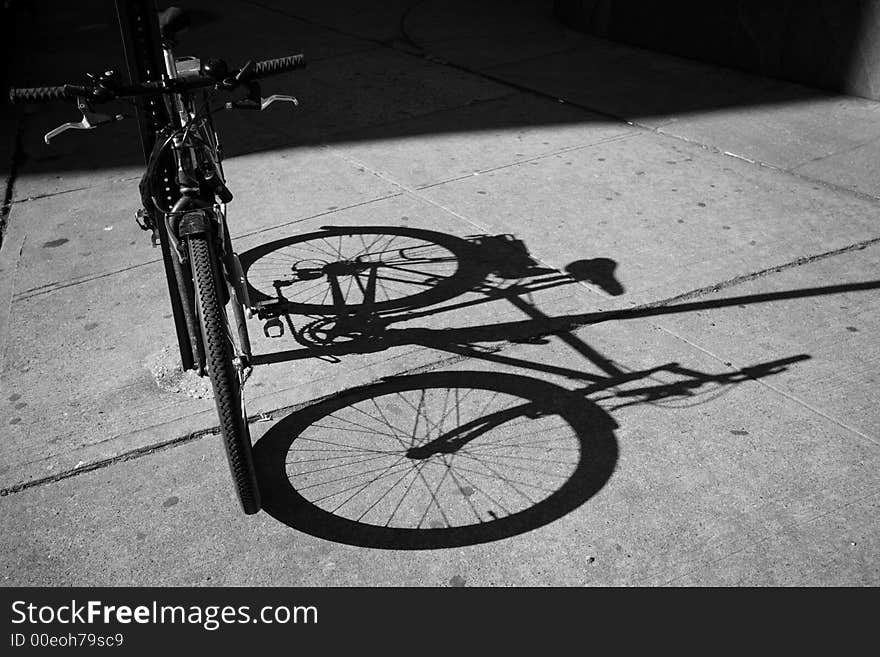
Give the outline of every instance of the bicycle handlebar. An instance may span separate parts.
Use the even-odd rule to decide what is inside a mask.
[[[243,67],[236,76],[220,80],[205,76],[197,76],[160,82],[151,82],[111,89],[99,85],[87,86],[66,84],[57,86],[25,88],[10,88],[8,97],[11,103],[36,102],[48,102],[81,97],[100,102],[112,100],[116,98],[159,94],[178,93],[197,88],[216,86],[230,90],[243,83],[260,78],[300,69],[307,65],[303,53],[285,57],[260,61]],[[237,76],[249,69],[243,77]]]
[[[60,85],[62,86],[26,88],[11,88],[9,91],[9,98],[11,102],[46,102],[77,97],[76,94],[67,90],[70,85]]]
[[[282,73],[295,70],[306,66],[305,58],[303,54],[297,54],[286,57],[260,61],[254,64],[254,73],[253,77],[263,77]]]

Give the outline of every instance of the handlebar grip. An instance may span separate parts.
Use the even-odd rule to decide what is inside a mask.
[[[9,99],[11,103],[24,102],[45,102],[73,98],[77,95],[65,85],[61,86],[26,88],[10,88],[9,93]]]
[[[292,71],[307,66],[304,54],[297,54],[286,57],[268,60],[259,61],[254,64],[253,77],[262,77]]]

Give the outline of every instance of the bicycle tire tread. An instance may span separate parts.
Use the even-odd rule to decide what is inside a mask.
[[[225,329],[213,271],[209,245],[205,236],[192,236],[190,240],[190,250],[195,292],[200,311],[200,320],[203,336],[206,366],[212,386],[226,453],[240,503],[245,513],[252,514],[260,511],[260,496],[253,464],[250,440],[247,434],[246,420],[240,417],[240,390],[236,390],[236,375],[232,363],[232,357]]]

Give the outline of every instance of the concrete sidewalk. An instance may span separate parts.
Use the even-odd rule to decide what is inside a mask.
[[[339,344],[335,355],[308,348],[291,336],[268,340],[256,320],[249,326],[263,360],[246,388],[268,512],[245,518],[234,501],[211,400],[160,388],[151,370],[176,348],[161,262],[133,221],[141,163],[132,122],[63,136],[46,148],[40,134],[71,117],[72,107],[27,109],[22,122],[23,163],[17,172],[0,261],[3,438],[0,455],[2,577],[6,585],[877,585],[880,415],[878,408],[878,317],[880,104],[611,44],[569,31],[553,20],[550,1],[326,3],[226,0],[187,4],[204,8],[205,26],[186,35],[180,54],[222,55],[232,63],[305,51],[311,66],[267,83],[267,91],[298,95],[301,108],[218,116],[234,200],[228,211],[238,252],[329,226],[442,232],[461,263],[436,260],[433,281],[411,272],[389,284],[389,293],[434,286],[445,277],[469,283],[431,305],[398,313],[379,341]],[[77,13],[75,30],[55,42],[63,57],[28,51],[17,84],[60,84],[117,58],[112,4]],[[452,429],[453,440],[428,456],[369,447],[362,457],[332,455],[307,472],[307,441],[353,451],[351,426],[431,444]],[[19,19],[49,35],[64,16],[39,11]],[[500,246],[514,235],[529,255]],[[293,317],[300,330],[316,318]]]

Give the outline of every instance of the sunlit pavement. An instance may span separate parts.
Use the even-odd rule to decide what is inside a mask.
[[[310,67],[265,83],[266,92],[295,94],[301,105],[218,117],[226,147],[230,221],[239,253],[252,255],[251,283],[280,259],[311,263],[383,252],[380,300],[423,294],[359,335],[327,343],[334,324],[316,312],[291,318],[297,334],[268,339],[257,319],[249,325],[261,360],[246,388],[266,511],[250,518],[238,512],[210,401],[158,386],[150,368],[176,349],[161,261],[134,222],[140,159],[133,121],[61,136],[48,148],[40,135],[73,116],[73,107],[27,108],[17,126],[23,148],[0,258],[3,436],[0,452],[0,564],[6,585],[858,585],[878,585],[878,317],[880,104],[738,73],[588,38],[559,26],[548,2],[327,2],[195,2],[204,25],[184,35],[179,53],[226,57],[232,64],[305,51]],[[51,55],[26,46],[16,81],[20,86],[57,84],[122,61],[110,2],[107,7],[50,14],[65,28]],[[18,17],[30,31],[58,36],[39,7]],[[288,253],[265,246],[295,235],[308,235]],[[299,301],[322,305],[321,288],[308,288]]]

